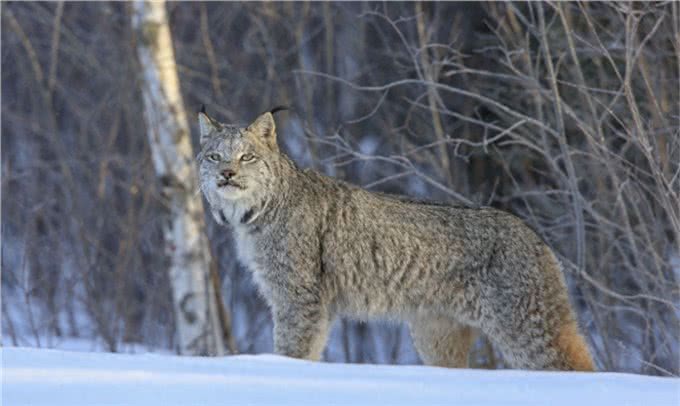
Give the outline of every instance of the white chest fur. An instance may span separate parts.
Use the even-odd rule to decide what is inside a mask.
[[[258,267],[257,248],[257,242],[243,227],[236,227],[234,235],[236,243],[237,253],[238,258],[241,263],[252,271],[257,271]]]
[[[240,262],[251,272],[254,281],[261,295],[267,302],[269,306],[272,306],[271,300],[272,296],[272,292],[271,287],[267,281],[265,275],[267,270],[265,265],[266,259],[262,251],[259,246],[257,239],[255,238],[243,228],[237,227],[234,234],[236,241],[237,255]]]

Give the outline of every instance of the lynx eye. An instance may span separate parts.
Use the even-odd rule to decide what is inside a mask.
[[[251,154],[245,154],[241,156],[240,160],[244,162],[246,162],[251,161],[255,159],[255,156]]]
[[[217,162],[221,161],[222,156],[218,153],[211,153],[207,155],[208,160],[212,161],[213,162]]]

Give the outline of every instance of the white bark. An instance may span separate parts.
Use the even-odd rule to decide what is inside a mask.
[[[197,179],[190,139],[190,131],[181,95],[171,35],[167,19],[164,1],[135,1],[133,23],[138,35],[138,53],[143,73],[143,94],[147,131],[155,170],[163,186],[163,193],[171,216],[164,230],[166,253],[170,259],[169,274],[172,288],[179,352],[188,355],[224,355],[224,344],[214,287],[209,278],[210,254],[205,228],[202,201],[197,193]]]

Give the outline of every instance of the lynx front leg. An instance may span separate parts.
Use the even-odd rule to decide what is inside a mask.
[[[327,340],[329,328],[329,316],[327,311],[320,303],[300,301],[277,307],[274,312],[274,347],[277,354],[291,357],[319,361]]]
[[[414,344],[424,364],[452,368],[466,368],[468,364],[468,355],[475,336],[472,328],[458,323],[450,318],[432,315],[421,315],[410,322],[410,329]]]

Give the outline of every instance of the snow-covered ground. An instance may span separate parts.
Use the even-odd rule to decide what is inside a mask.
[[[200,358],[153,354],[142,355],[74,352],[31,348],[6,348],[2,349],[2,404],[6,406],[23,405],[240,405],[254,404],[319,405],[333,404],[402,405],[438,404],[453,405],[556,405],[582,406],[593,405],[678,406],[680,402],[680,379],[609,373],[561,373],[514,371],[457,370],[418,366],[387,366],[314,363],[270,355]]]

